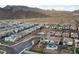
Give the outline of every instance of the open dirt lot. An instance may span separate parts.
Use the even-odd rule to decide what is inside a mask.
[[[49,24],[53,24],[60,23],[58,24],[67,23],[71,23],[75,24],[75,20],[79,21],[79,16],[52,16],[54,17],[41,18],[35,18],[23,19],[10,19],[8,20],[13,21],[20,22],[18,21],[22,22],[33,23],[38,23]],[[2,20],[0,20],[0,21],[4,21]],[[5,21],[7,21],[6,19]]]

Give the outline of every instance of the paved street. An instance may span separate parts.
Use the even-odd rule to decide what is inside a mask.
[[[29,41],[22,42],[16,45],[11,47],[7,47],[7,54],[17,54],[23,50],[23,49],[28,47],[32,45],[32,40],[27,40]]]
[[[35,37],[36,36],[32,36],[31,38],[25,39],[22,41],[16,44],[9,47],[7,47],[7,54],[17,54],[21,52],[22,50],[31,46],[32,46],[32,40],[30,39]]]

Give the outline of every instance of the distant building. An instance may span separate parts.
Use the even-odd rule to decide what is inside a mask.
[[[78,33],[71,32],[71,37],[78,38]]]
[[[63,32],[63,37],[69,37],[69,32]]]
[[[54,42],[55,44],[59,44],[59,43],[61,39],[60,37],[51,37],[49,38],[50,42]]]
[[[5,42],[15,42],[17,38],[17,37],[13,35],[9,37],[5,37]]]
[[[70,28],[72,30],[77,30],[77,29],[76,25],[71,25]]]
[[[62,32],[56,31],[55,34],[55,36],[61,36],[62,34]]]
[[[73,45],[73,39],[71,38],[66,38],[64,37],[63,41],[63,45],[65,43],[67,43],[67,45]]]

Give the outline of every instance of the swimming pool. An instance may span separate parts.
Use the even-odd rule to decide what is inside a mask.
[[[49,44],[48,43],[47,48],[57,48],[57,45],[53,44]]]

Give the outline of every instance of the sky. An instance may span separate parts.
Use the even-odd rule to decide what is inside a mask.
[[[44,9],[52,9],[61,10],[72,11],[78,9],[79,9],[79,0],[1,0],[0,3],[0,7],[3,7],[7,5],[21,5],[33,7],[36,7]]]

